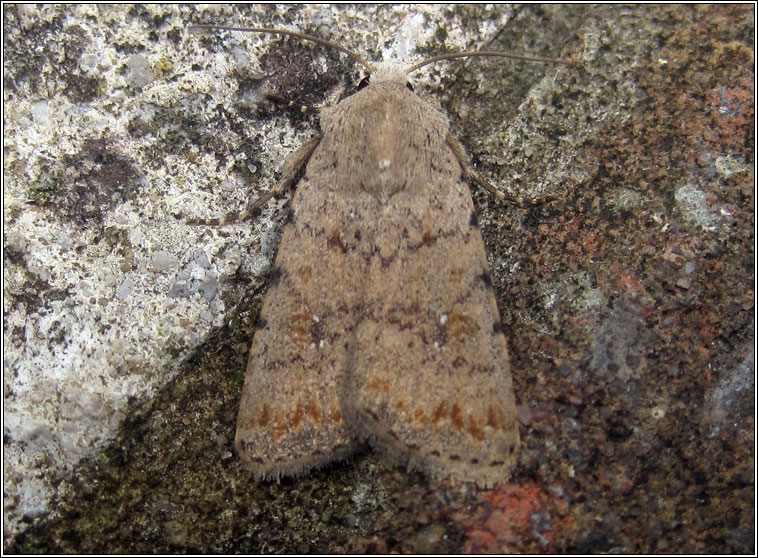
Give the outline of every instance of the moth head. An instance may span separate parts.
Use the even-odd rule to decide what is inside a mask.
[[[372,83],[396,83],[404,85],[408,89],[413,92],[414,90],[413,86],[408,79],[406,70],[402,67],[396,64],[390,63],[379,63],[371,75],[363,77],[356,89],[360,90]]]

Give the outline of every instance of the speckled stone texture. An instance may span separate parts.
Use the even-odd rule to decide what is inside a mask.
[[[754,6],[460,6],[253,6],[4,6],[4,173],[4,548],[6,552],[87,553],[258,552],[497,552],[754,553]],[[273,185],[283,158],[312,134],[313,119],[267,98],[271,95],[303,104],[333,104],[360,75],[343,57],[322,47],[249,35],[188,33],[189,22],[282,26],[322,35],[372,58],[431,56],[448,50],[496,49],[573,59],[574,69],[494,60],[438,64],[415,77],[416,92],[436,94],[481,174],[524,200],[556,198],[542,205],[498,206],[489,194],[473,191],[508,340],[523,448],[510,483],[490,490],[443,484],[393,466],[368,449],[309,476],[279,483],[257,483],[233,453],[233,433],[247,353],[287,202],[273,202],[250,223],[221,229],[188,227],[185,218],[221,217]]]

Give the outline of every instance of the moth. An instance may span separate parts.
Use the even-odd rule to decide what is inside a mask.
[[[396,462],[424,471],[434,478],[474,482],[484,487],[507,481],[517,461],[519,433],[508,351],[488,270],[487,259],[467,180],[479,181],[461,144],[451,135],[446,114],[407,89],[407,74],[427,63],[458,56],[513,56],[502,53],[475,52],[438,57],[408,68],[388,63],[375,66],[330,41],[283,30],[206,26],[212,28],[291,35],[339,48],[371,72],[369,85],[320,113],[321,133],[301,146],[284,166],[280,184],[243,213],[207,223],[220,224],[249,216],[274,194],[295,185],[289,220],[283,232],[250,351],[234,441],[239,455],[257,477],[266,479],[299,474],[348,456],[366,441]]]

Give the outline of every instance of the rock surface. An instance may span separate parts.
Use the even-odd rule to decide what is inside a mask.
[[[18,5],[4,9],[5,98],[4,281],[4,548],[6,552],[87,553],[248,552],[619,552],[754,553],[754,34],[752,6],[340,6],[54,6]],[[314,131],[312,118],[266,100],[271,94],[299,104],[333,104],[360,75],[343,56],[319,46],[251,34],[189,32],[189,23],[241,24],[286,27],[324,36],[371,58],[423,58],[444,52],[487,48],[573,59],[575,67],[494,60],[436,64],[414,75],[416,92],[436,94],[482,174],[523,200],[555,199],[539,205],[499,206],[488,193],[474,191],[511,351],[523,446],[514,479],[490,492],[430,483],[424,476],[395,468],[370,451],[301,478],[274,483],[255,483],[233,453],[234,422],[249,343],[287,201],[272,202],[251,222],[218,229],[185,225],[187,217],[216,217],[239,209],[274,183],[282,160]]]

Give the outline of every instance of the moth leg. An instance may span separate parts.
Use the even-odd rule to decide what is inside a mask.
[[[266,94],[263,98],[273,103],[302,114],[318,114],[321,109],[322,108],[317,106],[299,105],[292,101],[288,101],[284,98],[278,95],[272,94]]]
[[[317,135],[304,143],[285,161],[279,182],[269,191],[250,204],[243,211],[231,213],[222,218],[208,219],[190,219],[185,222],[191,225],[222,226],[243,221],[249,218],[273,197],[278,196],[291,188],[295,183],[297,178],[307,163],[315,149],[322,139],[322,135]]]
[[[473,183],[487,191],[495,197],[501,203],[507,201],[512,203],[520,207],[527,205],[531,206],[542,205],[549,202],[555,201],[557,198],[553,196],[547,196],[538,200],[532,200],[524,201],[511,193],[500,190],[483,177],[474,169],[469,156],[466,152],[460,141],[451,134],[447,134],[446,141],[460,164],[463,172],[464,179],[468,182]]]

